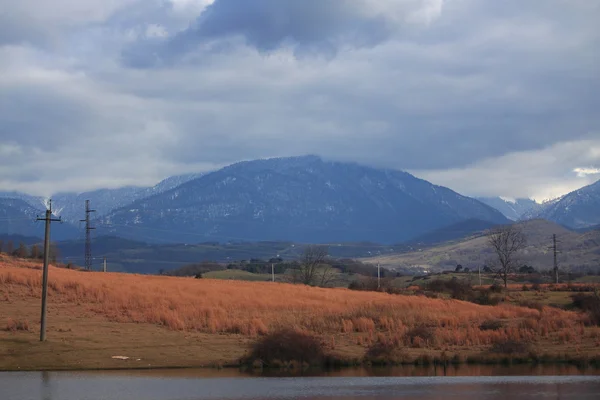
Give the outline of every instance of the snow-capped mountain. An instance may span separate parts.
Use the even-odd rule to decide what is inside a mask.
[[[527,216],[529,217],[546,219],[570,228],[578,229],[591,227],[600,224],[600,181],[574,191],[561,197],[561,198],[544,203],[538,212]]]
[[[45,206],[46,201],[43,197],[37,196],[32,196],[24,193],[13,191],[0,191],[0,199],[15,199],[22,200],[35,209],[42,211],[46,210],[46,204]]]
[[[513,221],[517,221],[525,215],[529,213],[536,213],[541,207],[541,205],[533,200],[521,198],[512,200],[500,197],[480,197],[476,199],[500,211],[504,216]]]
[[[44,223],[35,219],[39,216],[44,217],[44,209],[34,207],[22,199],[14,198],[0,198],[0,234],[16,234],[26,236],[44,237]],[[73,225],[66,223],[67,224],[54,223],[51,228],[52,240],[66,240],[76,238],[79,234],[77,229]]]
[[[52,196],[52,200],[53,210],[56,215],[60,215],[65,221],[76,223],[85,217],[85,201],[90,199],[90,205],[92,209],[96,210],[96,217],[107,213],[116,208],[118,208],[130,203],[140,198],[138,194],[146,188],[136,187],[124,187],[116,189],[101,189],[93,191],[80,193],[59,193]]]
[[[249,161],[234,164],[148,198],[142,199],[106,215],[100,225],[108,233],[123,235],[128,237],[167,242],[198,242],[210,240],[289,240],[303,242],[371,241],[389,243],[403,241],[444,226],[467,219],[477,219],[499,223],[507,222],[506,218],[498,211],[474,199],[463,196],[444,187],[434,185],[404,172],[388,170],[380,170],[349,163],[327,162],[314,156]]]
[[[154,186],[145,189],[139,193],[139,198],[143,198],[151,196],[157,194],[165,192],[183,184],[192,180],[199,178],[205,174],[203,173],[189,173],[191,174],[186,174],[169,177],[163,180]]]
[[[152,187],[140,187],[130,186],[113,189],[101,189],[80,193],[58,193],[52,196],[53,211],[55,215],[60,215],[65,221],[77,224],[80,220],[85,218],[85,201],[90,200],[91,209],[97,210],[94,219],[106,214],[115,209],[122,207],[135,201],[144,198],[169,190],[179,185],[203,175],[201,174],[187,174],[169,177]],[[31,204],[39,204],[41,209],[45,210],[45,199],[37,197],[30,196],[16,192],[6,192],[6,197],[14,197],[21,198]]]

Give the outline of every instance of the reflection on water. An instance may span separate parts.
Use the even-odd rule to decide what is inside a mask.
[[[409,365],[389,367],[353,368],[347,368],[324,370],[319,369],[315,370],[294,371],[278,370],[252,370],[242,371],[234,368],[218,369],[176,369],[132,370],[79,372],[79,374],[131,376],[170,378],[211,378],[246,377],[383,377],[416,377],[439,376],[551,376],[578,375],[600,375],[600,369],[588,367],[582,367],[566,364],[540,365],[520,364],[518,365],[475,365],[421,366]]]
[[[231,369],[219,370],[162,370],[82,372],[26,372],[0,373],[0,400],[81,400],[104,399],[156,400],[269,399],[317,400],[324,399],[376,399],[380,400],[403,399],[426,399],[454,398],[463,400],[480,399],[597,399],[600,392],[600,371],[596,369],[579,369],[569,365],[539,366],[450,366],[446,368],[404,366],[384,369],[347,369],[317,373],[313,370],[304,376],[286,377],[275,377],[267,375],[252,375]]]

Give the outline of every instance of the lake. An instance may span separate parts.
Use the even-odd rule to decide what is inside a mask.
[[[286,373],[250,374],[231,369],[219,370],[160,370],[69,372],[0,372],[0,399],[5,400],[197,400],[228,399],[300,399],[304,400],[335,399],[341,400],[360,399],[390,400],[395,399],[508,399],[512,400],[531,399],[600,399],[600,371],[596,369],[581,370],[571,366],[464,366],[443,368],[411,366],[385,369],[348,369],[324,372],[310,372],[302,376],[278,376]]]

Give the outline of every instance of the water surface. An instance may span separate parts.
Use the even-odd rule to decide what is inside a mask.
[[[472,366],[442,368],[407,367],[384,369],[351,369],[323,372],[310,372],[303,376],[255,376],[235,370],[160,370],[136,371],[62,372],[10,372],[0,373],[0,400],[110,400],[114,399],[133,400],[192,400],[241,399],[248,400],[271,399],[309,400],[336,399],[342,400],[359,399],[389,400],[394,399],[459,399],[463,400],[480,399],[508,399],[512,400],[535,399],[600,399],[600,371],[591,369],[581,370],[571,366],[535,367],[529,366],[507,367]]]

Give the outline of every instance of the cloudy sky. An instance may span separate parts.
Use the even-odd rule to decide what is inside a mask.
[[[587,0],[213,0],[0,0],[0,189],[47,195],[57,191],[151,184],[169,175],[213,169],[236,161],[265,157],[317,154],[326,158],[405,170],[468,195],[549,198],[600,179],[600,2]]]

